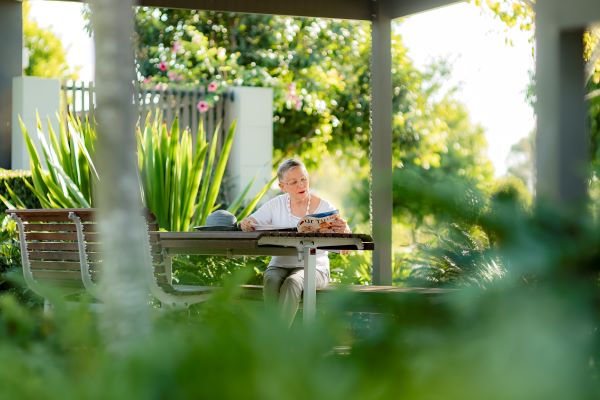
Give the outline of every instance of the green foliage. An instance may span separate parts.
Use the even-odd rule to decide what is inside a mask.
[[[517,177],[511,176],[507,176],[497,180],[492,191],[491,200],[513,200],[522,205],[524,209],[529,209],[532,205],[533,201],[532,196],[527,186],[525,186],[525,182]]]
[[[355,191],[348,186],[348,194],[341,195],[349,217],[355,225],[369,220],[369,172],[366,166],[370,141],[370,29],[368,23],[362,22],[186,10],[158,9],[141,7],[136,12],[137,60],[140,78],[154,84],[181,82],[203,86],[216,82],[219,90],[231,85],[269,86],[274,88],[274,143],[276,160],[292,154],[300,154],[309,167],[321,166],[328,157],[340,164],[350,164],[352,160],[359,160],[358,165],[340,172],[345,175],[354,174],[362,189]],[[405,231],[434,229],[436,222],[433,211],[417,200],[404,199],[402,189],[403,169],[409,169],[427,184],[442,185],[447,179],[484,190],[483,199],[493,182],[493,168],[486,154],[486,143],[482,127],[472,123],[465,107],[453,97],[456,89],[447,84],[451,66],[443,61],[438,61],[421,70],[415,68],[399,35],[393,34],[392,48],[393,64],[393,153],[395,169],[395,220]],[[347,269],[337,268],[339,281],[366,281],[371,269],[363,258],[347,259],[343,261],[353,265]]]
[[[218,124],[209,143],[201,123],[197,135],[194,148],[191,135],[188,130],[180,131],[177,119],[169,131],[159,115],[155,115],[152,122],[149,117],[143,131],[138,127],[138,159],[144,203],[156,216],[160,228],[172,231],[187,231],[198,225],[203,225],[208,215],[220,207],[217,201],[235,133],[235,121],[230,127],[217,155],[220,125]],[[266,192],[272,182],[268,182],[237,216],[240,220],[250,213]],[[232,212],[238,211],[248,190],[243,190],[241,196],[232,203]],[[253,181],[246,188],[250,188]]]
[[[600,204],[600,186],[599,182],[600,172],[600,28],[596,28],[585,33],[584,42],[584,58],[588,64],[588,80],[586,86],[588,106],[588,117],[591,139],[592,175],[590,182],[590,187],[592,202],[596,215],[598,215],[598,204]]]
[[[533,155],[535,142],[534,131],[527,137],[523,138],[511,146],[510,152],[507,158],[507,171],[508,175],[515,177],[520,180],[528,188],[533,191],[534,174]]]
[[[270,257],[253,257],[225,258],[217,256],[178,255],[172,259],[173,276],[176,283],[187,285],[221,286],[226,279],[238,271],[245,269],[250,271],[249,277],[246,283],[254,285],[263,285],[263,274],[269,262]],[[371,283],[372,267],[371,253],[367,252],[354,252],[342,255],[336,253],[329,253],[330,263],[331,279],[333,283],[365,285]]]
[[[435,246],[419,244],[417,250],[403,261],[411,264],[408,279],[402,279],[418,286],[442,286],[446,285],[457,286],[488,286],[499,279],[504,274],[504,268],[499,259],[491,254],[488,239],[483,232],[475,232],[468,227],[462,227],[458,224],[447,224],[442,228],[430,233],[435,237]]]
[[[32,180],[31,173],[27,171],[8,170],[0,169],[0,201],[3,198],[12,203],[16,203],[18,198],[23,204],[24,208],[39,208],[40,204],[37,198],[29,187],[32,185]],[[0,215],[6,210],[7,206],[1,201],[0,202]],[[9,192],[13,191],[14,196]]]
[[[42,28],[34,21],[29,18],[30,6],[29,1],[23,1],[23,25],[24,47],[27,51],[28,57],[27,67],[23,71],[23,75],[51,78],[59,78],[76,79],[79,67],[72,71],[68,64],[66,58],[66,52],[59,38],[49,29]]]
[[[244,269],[250,271],[250,276],[246,282],[247,284],[262,285],[263,280],[262,276],[269,261],[269,257],[245,257],[224,259],[223,257],[209,256],[185,255],[179,255],[173,258],[173,276],[175,283],[187,285],[216,286],[221,286],[226,279],[232,275]]]
[[[156,215],[160,228],[175,231],[190,230],[193,226],[203,224],[208,214],[218,208],[217,200],[235,133],[235,122],[231,125],[217,155],[218,134],[213,134],[211,142],[207,142],[206,135],[201,124],[194,149],[190,131],[180,131],[177,119],[170,129],[163,123],[160,115],[155,115],[154,119],[148,118],[143,131],[137,127],[138,151],[138,161],[144,204]],[[76,117],[68,116],[66,121],[60,119],[58,136],[48,121],[48,141],[38,118],[37,136],[43,153],[42,158],[25,126],[20,123],[30,157],[33,185],[26,181],[26,185],[35,195],[43,208],[83,208],[94,207],[93,182],[99,179],[94,163],[96,134],[95,127],[86,119],[83,123]],[[249,214],[269,188],[271,181],[258,192],[238,214],[240,219]],[[28,206],[14,192],[11,197],[18,207],[24,208]],[[241,196],[232,205],[238,210],[246,200]],[[43,158],[45,169],[41,166]],[[218,125],[214,131],[219,131]]]
[[[278,17],[260,15],[145,8],[137,9],[136,28],[138,37],[137,58],[140,77],[152,82],[184,82],[205,87],[211,83],[216,84],[215,96],[229,85],[267,86],[275,88],[274,97],[275,116],[274,135],[275,147],[287,153],[298,153],[312,150],[316,158],[319,151],[326,150],[325,143],[336,145],[356,141],[354,126],[357,121],[365,128],[361,138],[363,144],[367,143],[368,86],[366,82],[368,63],[368,28],[366,23]],[[348,120],[347,130],[341,127],[341,120]]]
[[[6,215],[0,214],[1,218],[0,225],[0,274],[4,275],[8,271],[15,268],[20,267],[21,262],[18,235],[15,222]],[[0,287],[4,286],[5,280],[3,276],[0,282]]]
[[[572,215],[540,204],[530,211],[519,199],[519,189],[510,183],[498,186],[489,197],[462,182],[423,184],[421,175],[403,179],[404,202],[418,198],[440,221],[435,244],[419,247],[420,266],[408,278],[437,286],[443,284],[463,287],[445,295],[395,294],[367,297],[341,291],[319,307],[315,323],[304,325],[299,320],[289,329],[259,303],[238,300],[237,283],[256,278],[264,266],[263,260],[232,259],[226,269],[213,259],[182,257],[174,273],[180,283],[215,284],[220,275],[228,276],[213,298],[184,311],[156,310],[152,332],[117,354],[102,341],[96,313],[56,303],[52,314],[43,316],[18,304],[12,297],[0,297],[0,355],[12,363],[0,372],[0,382],[8,399],[59,398],[96,399],[100,396],[113,399],[160,397],[174,399],[195,397],[261,399],[328,398],[426,399],[449,398],[472,399],[593,398],[598,391],[599,317],[597,312],[600,253],[600,224],[585,215]],[[365,258],[339,279],[360,280],[368,273],[369,260]],[[332,260],[332,275],[339,274],[338,267],[347,264],[346,256],[336,255]],[[348,307],[377,307],[381,313],[348,313]],[[477,220],[477,229],[456,222]],[[208,268],[197,271],[191,264],[205,263]],[[400,264],[395,274],[407,273]]]
[[[331,282],[345,284],[367,285],[371,283],[372,279],[372,255],[368,252],[354,252],[349,254],[329,253],[330,263]]]
[[[40,299],[36,296],[27,288],[23,286],[22,272],[21,267],[21,255],[16,224],[8,215],[0,214],[0,292],[3,294],[10,293],[22,303],[30,307],[39,307],[41,303]]]
[[[494,253],[496,248],[510,233],[501,221],[524,217],[531,209],[531,196],[522,182],[516,178],[499,179],[494,187],[481,189],[477,187],[475,182],[432,172],[428,173],[415,166],[393,169],[394,187],[393,193],[394,209],[394,242],[396,251],[393,272],[394,283],[398,285],[451,285],[455,286],[474,285],[488,286],[503,273],[505,267]],[[354,192],[359,201],[368,201],[367,181],[361,181]]]
[[[499,19],[509,28],[517,28],[522,31],[531,32],[531,41],[533,41],[533,35],[535,24],[535,16],[534,7],[536,0],[471,0],[472,3],[495,16]]]
[[[141,184],[146,206],[156,215],[159,226],[164,229],[177,231],[188,230],[195,212],[203,217],[203,210],[197,211],[196,197],[202,183],[203,191],[201,196],[202,200],[206,199],[206,190],[210,185],[207,179],[213,167],[213,159],[208,159],[207,172],[203,177],[203,172],[208,145],[205,140],[206,135],[201,124],[197,137],[197,145],[193,151],[191,134],[187,130],[180,132],[177,119],[169,131],[162,122],[160,116],[156,115],[153,122],[147,120],[143,133],[138,127],[138,166],[141,172]],[[213,157],[216,146],[216,140],[212,140],[211,153]],[[204,206],[206,202],[201,200],[200,207]],[[213,207],[214,201],[208,208]],[[217,138],[218,134],[212,137]]]
[[[25,308],[9,296],[0,297],[0,354],[12,364],[0,372],[0,382],[7,398],[98,399],[98,393],[109,399],[158,398],[182,399],[195,397],[261,399],[325,398],[330,399],[396,399],[403,396],[412,399],[532,399],[594,398],[598,390],[598,343],[597,284],[580,279],[592,270],[597,278],[599,228],[584,220],[562,215],[555,210],[541,209],[529,215],[517,215],[512,220],[490,218],[485,225],[492,228],[497,222],[511,227],[510,236],[496,253],[507,267],[506,274],[484,290],[474,287],[443,295],[386,295],[368,298],[341,292],[319,308],[315,323],[305,325],[298,322],[289,328],[259,304],[236,300],[236,284],[245,271],[234,274],[214,297],[183,312],[157,309],[151,334],[140,338],[118,353],[110,351],[102,340],[96,313],[58,303],[52,314],[46,316]],[[378,314],[345,312],[349,305],[377,306],[385,312]],[[528,279],[536,277],[535,286]]]
[[[274,88],[274,144],[277,159],[293,154],[301,154],[309,166],[319,162],[327,154],[339,150],[346,156],[366,161],[369,143],[370,87],[369,65],[370,49],[370,28],[366,22],[317,19],[186,10],[143,8],[137,10],[137,59],[140,76],[152,82],[175,82],[167,75],[175,70],[177,76],[190,84],[203,86],[216,81],[220,89],[230,85],[268,86]],[[452,98],[452,91],[443,90],[450,69],[443,63],[436,63],[422,73],[413,66],[400,36],[394,35],[392,44],[393,62],[393,77],[394,146],[397,163],[418,162],[426,167],[439,164],[443,152],[460,153],[453,150],[455,141],[459,141],[460,150],[479,154],[483,145],[480,138],[472,143],[462,141],[458,136],[482,137],[481,128],[470,125],[465,109]],[[490,170],[491,166],[478,156],[475,166]],[[168,71],[160,70],[161,61],[168,62]],[[491,175],[483,172],[483,179]]]
[[[88,208],[94,206],[93,183],[98,177],[93,160],[94,156],[95,130],[87,119],[82,122],[76,117],[68,115],[66,121],[59,117],[59,133],[55,133],[49,120],[47,124],[48,140],[43,132],[41,120],[37,119],[37,136],[42,151],[41,156],[38,151],[30,134],[21,120],[20,122],[30,158],[30,168],[32,173],[33,185],[28,187],[33,191],[43,208]]]

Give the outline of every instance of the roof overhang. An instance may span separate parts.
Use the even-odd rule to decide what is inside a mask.
[[[464,1],[465,0],[139,0],[137,5],[144,6],[185,9],[210,10],[232,12],[309,17],[363,20],[372,20],[375,6],[379,2],[389,11],[392,18],[397,18]]]

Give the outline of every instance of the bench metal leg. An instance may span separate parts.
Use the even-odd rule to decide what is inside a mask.
[[[303,246],[304,274],[303,306],[303,319],[305,324],[310,323],[314,320],[316,311],[316,249],[314,245],[310,246]]]
[[[47,316],[51,315],[52,311],[52,306],[48,299],[44,299],[43,310],[43,314]]]

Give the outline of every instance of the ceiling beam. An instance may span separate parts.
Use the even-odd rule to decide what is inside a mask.
[[[204,10],[211,10],[229,12],[251,13],[295,16],[363,20],[371,20],[371,0],[294,0],[290,1],[274,0],[140,0],[138,4],[144,6]]]
[[[292,0],[288,1],[284,0],[138,0],[137,4],[141,6],[181,9],[206,10],[229,12],[250,13],[276,15],[362,20],[371,20],[378,3],[389,6],[391,18],[402,17],[465,1],[466,0]],[[81,0],[66,0],[70,1],[83,1]]]
[[[566,2],[555,0],[546,0],[541,4],[537,5],[537,8],[542,7],[547,7],[546,13],[552,21],[561,29],[569,29],[585,27],[597,22],[600,20],[600,7],[597,0],[571,0]]]
[[[393,18],[406,17],[418,13],[433,10],[433,9],[465,1],[463,0],[389,0],[391,3],[391,14]]]

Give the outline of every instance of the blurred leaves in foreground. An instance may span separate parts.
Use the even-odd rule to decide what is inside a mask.
[[[531,210],[519,203],[510,191],[499,194],[477,214],[478,226],[491,239],[480,249],[460,231],[461,209],[449,207],[440,208],[456,229],[450,236],[457,246],[479,250],[452,260],[458,268],[482,266],[475,260],[495,260],[502,272],[487,282],[441,293],[355,294],[341,290],[321,302],[315,323],[306,326],[298,319],[290,330],[257,302],[239,300],[236,286],[250,276],[254,266],[241,267],[226,279],[221,290],[209,300],[186,310],[155,309],[153,334],[118,354],[108,352],[97,334],[96,313],[82,307],[57,303],[50,315],[40,315],[6,296],[0,299],[0,358],[10,361],[10,367],[0,370],[0,383],[7,398],[116,399],[145,398],[344,399],[579,399],[596,398],[600,388],[598,369],[599,351],[598,277],[600,230],[594,220],[539,204]],[[427,201],[452,204],[451,194],[435,198],[431,191]]]
[[[235,285],[228,285],[211,300],[185,311],[156,310],[153,334],[119,355],[106,351],[97,334],[96,314],[85,307],[58,305],[49,316],[39,315],[21,306],[10,296],[0,297],[0,358],[10,361],[10,367],[1,369],[0,378],[4,397],[12,399],[38,398],[49,399],[211,398],[278,399],[394,399],[399,398],[422,399],[533,399],[592,398],[597,391],[597,330],[598,314],[591,308],[589,287],[567,280],[556,284],[495,286],[486,290],[468,289],[440,295],[405,294],[362,299],[343,292],[320,307],[318,318],[313,325],[305,326],[298,321],[290,330],[256,303],[235,300]],[[344,312],[348,306],[377,306],[381,313],[375,314]]]

